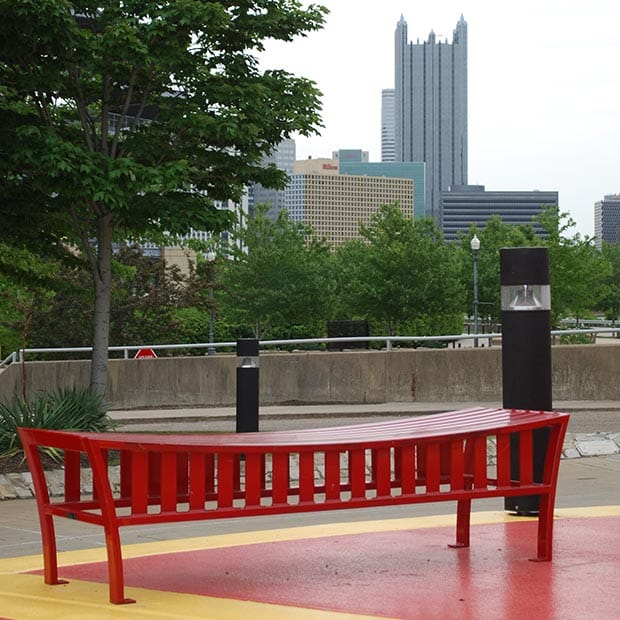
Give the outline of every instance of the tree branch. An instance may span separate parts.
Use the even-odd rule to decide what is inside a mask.
[[[109,122],[110,96],[111,88],[111,80],[109,74],[105,74],[103,85],[101,116],[101,144],[100,149],[102,154],[109,155],[109,146],[108,142]]]
[[[121,128],[127,116],[127,114],[133,95],[134,88],[138,70],[134,68],[131,73],[128,85],[128,89],[117,126],[116,126],[110,152],[110,156],[114,159],[117,155],[118,145]]]
[[[147,88],[143,94],[138,112],[133,116],[133,120],[130,127],[133,131],[140,121],[145,108],[148,97],[150,95],[151,89]],[[118,156],[125,156],[126,152],[122,146],[118,152]]]
[[[77,108],[86,143],[88,148],[91,152],[95,152],[94,141],[95,135],[91,135],[91,130],[94,134],[94,124],[89,116],[86,105],[84,93],[81,87],[77,68],[73,67],[69,67],[69,74],[75,86],[77,94],[75,101]]]

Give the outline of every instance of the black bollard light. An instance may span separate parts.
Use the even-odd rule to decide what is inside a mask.
[[[257,339],[238,339],[236,347],[237,359],[236,382],[236,432],[257,432],[259,428],[259,348]]]
[[[502,321],[502,352],[503,408],[510,409],[552,410],[552,384],[549,264],[547,248],[502,248],[500,252],[500,270]],[[548,429],[541,429],[533,432],[533,470],[534,482],[541,482],[549,435]],[[536,494],[527,496],[505,498],[505,509],[520,514],[538,514],[540,497]],[[511,438],[511,479],[520,480],[519,435],[515,434]]]

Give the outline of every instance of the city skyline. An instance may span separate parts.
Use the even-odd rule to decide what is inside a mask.
[[[315,81],[324,94],[322,118],[325,126],[320,136],[296,138],[298,158],[327,157],[335,150],[352,148],[370,151],[370,161],[381,160],[381,90],[394,87],[394,31],[402,14],[409,23],[409,40],[423,42],[431,31],[447,42],[462,13],[468,25],[469,115],[469,183],[485,185],[488,190],[558,190],[560,210],[569,212],[581,234],[594,234],[594,203],[620,190],[620,115],[618,111],[620,80],[615,61],[620,55],[620,5],[610,0],[598,0],[587,5],[571,0],[538,3],[527,0],[507,10],[505,5],[487,0],[470,0],[466,3],[447,0],[432,6],[414,6],[401,1],[383,0],[380,12],[371,0],[326,0],[321,2],[331,10],[324,29],[288,44],[269,45],[261,61],[265,67],[280,67]]]

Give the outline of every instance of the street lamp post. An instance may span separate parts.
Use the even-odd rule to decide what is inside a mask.
[[[480,241],[475,234],[470,243],[473,255],[473,298],[474,320],[474,347],[478,348],[478,307],[479,303],[478,298],[478,252],[480,248]]]
[[[207,355],[214,355],[216,351],[213,345],[214,341],[214,287],[213,283],[214,275],[214,263],[216,256],[214,252],[211,251],[207,253],[206,258],[210,265],[209,297],[209,339],[208,341],[209,345],[207,349]]]

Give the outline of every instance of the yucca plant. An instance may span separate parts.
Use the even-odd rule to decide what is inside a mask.
[[[107,414],[109,407],[104,401],[102,396],[85,389],[58,389],[52,392],[47,391],[40,394],[29,403],[16,396],[9,404],[0,403],[0,458],[13,456],[21,452],[22,448],[17,431],[18,427],[44,428],[54,430],[101,431],[112,429],[114,424]]]

